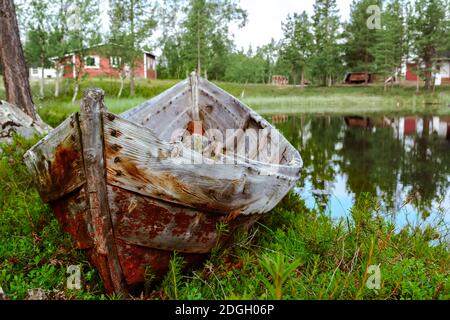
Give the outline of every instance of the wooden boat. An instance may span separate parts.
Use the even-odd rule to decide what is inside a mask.
[[[77,247],[84,250],[98,271],[108,292],[128,293],[142,284],[148,271],[163,277],[174,250],[182,255],[187,266],[194,266],[202,262],[206,254],[220,242],[230,240],[236,228],[247,228],[275,206],[296,182],[302,162],[299,153],[286,139],[265,120],[238,100],[213,84],[194,74],[160,95],[120,115],[109,113],[103,103],[103,91],[95,89],[87,90],[81,103],[81,112],[73,114],[27,152],[23,157],[43,200],[49,203],[64,230],[71,235]],[[241,129],[234,132],[220,143],[217,135],[224,134],[227,129]],[[263,132],[259,138],[254,132]],[[228,232],[222,232],[225,225]]]

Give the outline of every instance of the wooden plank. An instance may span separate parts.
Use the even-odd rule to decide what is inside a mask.
[[[50,202],[50,204],[55,216],[61,225],[64,231],[70,234],[77,248],[81,249],[85,249],[93,247],[93,236],[91,228],[92,224],[90,217],[88,199],[84,185],[78,189],[54,201]]]
[[[239,209],[244,214],[261,213],[270,210],[289,190],[297,179],[299,167],[294,166],[289,168],[294,176],[279,175],[276,171],[280,168],[271,164],[252,161],[245,163],[245,159],[240,159],[239,164],[235,164],[232,158],[226,159],[220,158],[216,160],[205,158],[200,154],[177,144],[173,144],[160,140],[155,133],[111,114],[104,114],[105,142],[105,158],[107,170],[107,182],[112,185],[155,198],[211,212],[228,213]]]
[[[103,126],[102,121],[102,113],[105,109],[103,102],[104,94],[102,90],[94,89],[90,89],[85,92],[84,97],[81,103],[80,120],[80,126],[82,137],[82,143],[86,181],[86,189],[89,200],[90,214],[92,222],[96,251],[98,255],[106,257],[111,284],[108,284],[108,279],[104,279],[106,290],[124,294],[128,293],[125,281],[118,258],[115,244],[113,241],[113,234],[112,223],[109,208],[107,191],[105,178],[106,174],[104,160]]]
[[[132,121],[137,121],[148,115],[149,112],[151,112],[152,108],[157,107],[163,105],[169,101],[175,96],[183,92],[188,89],[188,80],[183,80],[174,86],[155,97],[149,100],[144,102],[136,107],[126,111],[119,115],[123,118]]]
[[[217,243],[219,236],[216,226],[222,215],[203,213],[195,210],[154,199],[114,186],[108,186],[108,192],[115,237],[136,245],[164,250],[194,253],[208,253]]]
[[[47,202],[57,199],[81,186],[85,181],[84,169],[83,168],[80,135],[78,127],[78,118],[77,114],[72,114],[48,135],[24,154],[24,161],[43,200]]]

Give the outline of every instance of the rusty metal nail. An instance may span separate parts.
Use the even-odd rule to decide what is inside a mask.
[[[115,157],[114,159],[114,163],[116,163],[120,162],[120,158],[119,157]]]
[[[115,120],[115,116],[112,114],[108,113],[107,116],[108,120],[113,121]]]
[[[117,176],[121,176],[122,174],[123,173],[119,170],[116,170],[116,174]]]
[[[111,136],[116,137],[117,135],[117,130],[113,129],[111,131]]]

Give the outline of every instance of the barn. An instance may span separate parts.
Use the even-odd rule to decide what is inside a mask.
[[[93,77],[119,77],[121,70],[121,58],[116,56],[111,56],[105,53],[109,51],[104,49],[105,45],[98,45],[87,50],[87,54],[84,54],[84,63],[81,63],[80,55],[77,50],[66,55],[62,58],[54,58],[53,60],[64,66],[63,78],[76,78],[78,71],[82,76]],[[134,65],[134,77],[154,80],[157,78],[156,65],[156,55],[147,51],[142,51],[140,57],[136,58]],[[125,65],[124,70],[128,77],[130,70],[129,66]]]

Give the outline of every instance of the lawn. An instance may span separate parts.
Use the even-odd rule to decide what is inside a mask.
[[[233,246],[214,250],[203,267],[188,273],[182,272],[183,262],[175,253],[168,274],[163,280],[149,276],[141,298],[157,299],[450,299],[449,240],[431,227],[420,228],[407,225],[401,229],[379,215],[379,206],[373,195],[366,194],[356,201],[347,218],[335,220],[325,213],[307,208],[303,200],[291,192],[273,211],[267,214],[247,233],[238,233]],[[10,299],[26,299],[29,290],[39,288],[51,299],[116,299],[120,297],[105,295],[101,280],[82,252],[74,248],[69,237],[63,233],[47,205],[43,203],[34,187],[22,161],[23,153],[40,138],[25,140],[17,136],[13,145],[1,145],[0,162],[0,274],[0,286]],[[449,90],[438,91],[435,96],[427,95],[415,96],[410,89],[395,89],[386,93],[379,87],[333,88],[283,88],[259,85],[247,85],[242,99],[257,110],[265,112],[345,112],[384,112],[392,109],[400,101],[400,107],[416,100],[416,106],[395,110],[399,112],[435,112],[448,114]],[[84,83],[82,87],[99,86],[106,91],[106,105],[114,112],[121,112],[170,87],[176,81],[155,81],[151,83],[138,83],[137,96],[133,98],[114,99],[117,83],[105,80]],[[43,118],[54,126],[72,112],[78,110],[78,103],[70,104],[70,91],[66,91],[60,99],[34,99]],[[81,265],[83,282],[82,290],[70,290],[66,288],[67,268],[71,265]],[[244,85],[219,83],[224,88],[237,96],[241,96]],[[377,104],[393,103],[383,109],[377,109]]]

